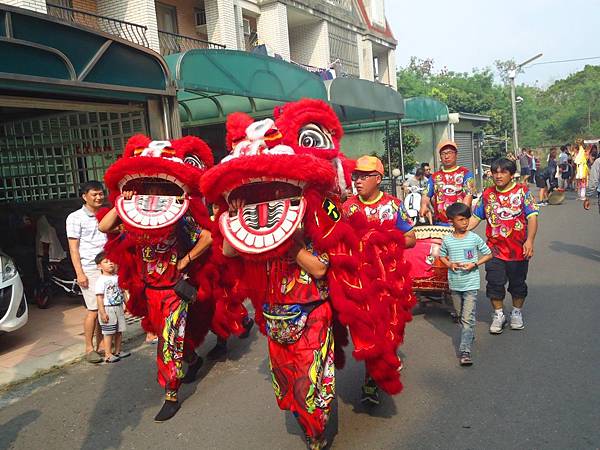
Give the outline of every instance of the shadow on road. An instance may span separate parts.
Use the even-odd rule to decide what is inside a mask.
[[[596,250],[592,248],[574,244],[570,244],[565,242],[559,241],[552,241],[549,246],[550,249],[556,252],[560,253],[565,252],[577,256],[589,259],[596,262],[600,262],[600,251]]]
[[[15,442],[18,435],[23,429],[37,420],[42,414],[39,410],[30,410],[30,411],[23,413],[0,425],[0,448],[6,449]]]

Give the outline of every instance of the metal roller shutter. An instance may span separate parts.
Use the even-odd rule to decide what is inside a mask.
[[[454,139],[458,147],[458,154],[457,165],[465,167],[475,174],[475,170],[473,146],[473,134],[470,132],[455,132]]]

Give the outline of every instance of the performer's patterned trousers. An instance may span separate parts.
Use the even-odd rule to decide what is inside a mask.
[[[334,351],[334,341],[332,329],[332,311],[329,303],[325,302],[317,307],[309,314],[302,336],[294,344],[280,344],[269,337],[269,354],[273,385],[278,404],[281,409],[292,411],[307,435],[314,438],[320,438],[324,432],[331,408],[330,404],[335,394]]]
[[[148,288],[145,291],[148,303],[148,314],[147,318],[158,337],[157,354],[157,379],[159,383],[168,392],[175,392],[179,389],[183,375],[182,365],[184,357],[184,350],[185,332],[188,309],[188,304],[179,298],[172,289],[161,290]]]

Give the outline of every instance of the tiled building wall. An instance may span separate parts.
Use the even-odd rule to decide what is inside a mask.
[[[396,54],[395,49],[390,49],[388,52],[387,64],[388,64],[387,74],[388,78],[387,84],[391,85],[396,91],[397,89],[396,64]]]
[[[236,11],[233,0],[205,0],[205,5],[208,40],[225,46],[229,49],[238,49],[238,34],[236,30],[241,24],[239,23],[241,16],[236,19]]]
[[[95,14],[97,14],[97,4],[96,0],[72,0],[72,8]]]
[[[290,61],[290,51],[288,27],[287,12],[287,6],[281,3],[273,3],[261,8],[261,14],[257,21],[258,34],[260,42],[267,44],[272,50],[286,60]]]
[[[150,47],[157,52],[160,52],[155,5],[154,0],[97,0],[97,10],[99,15],[106,16],[140,25],[147,26],[146,34]]]
[[[358,48],[359,52],[360,78],[372,81],[374,80],[373,55],[373,49],[371,41],[365,39],[361,36],[357,35]]]
[[[42,13],[46,13],[46,4],[45,0],[2,0],[2,3],[13,6],[31,10]]]
[[[330,61],[330,57],[328,33],[328,23],[323,20],[316,23],[301,25],[289,29],[289,43],[291,60],[295,62],[315,67],[324,68],[329,67]]]

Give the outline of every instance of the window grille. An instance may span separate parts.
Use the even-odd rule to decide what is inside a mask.
[[[80,184],[90,180],[103,180],[105,171],[122,153],[126,140],[135,133],[146,133],[144,113],[139,111],[127,113],[89,112],[72,112],[26,120],[0,123],[0,203],[12,203],[72,198],[77,197]]]

